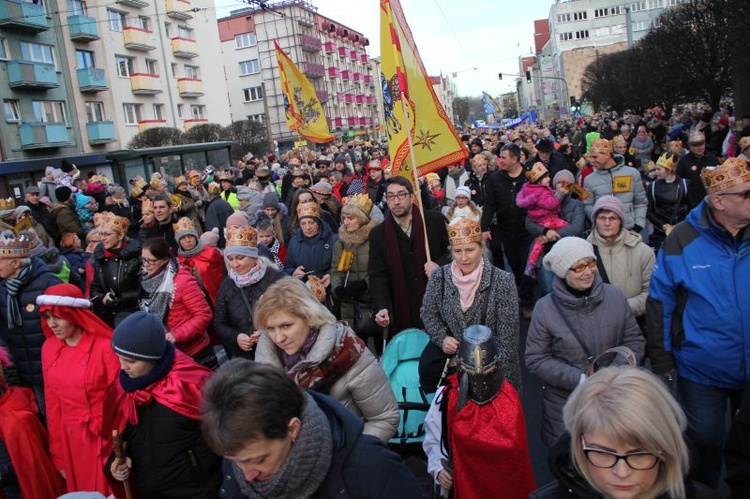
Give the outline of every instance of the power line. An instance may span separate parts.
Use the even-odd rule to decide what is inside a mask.
[[[437,7],[445,21],[447,25],[458,45],[460,47],[469,63],[473,65],[473,62],[465,49],[461,43],[451,25],[442,9],[439,4],[438,0],[434,0]]]

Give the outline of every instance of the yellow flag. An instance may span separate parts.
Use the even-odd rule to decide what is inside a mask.
[[[333,141],[335,137],[330,133],[324,111],[312,85],[307,78],[280,47],[275,41],[275,46],[286,113],[286,117],[289,128],[315,143],[327,143]]]
[[[418,177],[448,165],[463,161],[468,156],[468,152],[457,135],[453,125],[438,99],[426,73],[409,27],[405,19],[399,0],[380,0],[381,14],[381,78],[385,116],[383,125],[388,134],[393,175],[402,175],[412,180],[411,159],[409,148],[409,136],[411,136]]]

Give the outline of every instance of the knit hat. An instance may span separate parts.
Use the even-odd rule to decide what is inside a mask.
[[[559,182],[565,182],[569,184],[572,184],[576,181],[573,175],[568,169],[564,169],[555,174],[552,180],[552,186],[554,187]]]
[[[124,196],[125,194],[125,190],[124,188],[120,186],[115,184],[112,184],[106,188],[112,198],[119,198]]]
[[[55,168],[51,166],[47,166],[45,169],[45,176],[51,173],[54,173]]]
[[[217,247],[220,237],[218,228],[215,228],[210,231],[204,232],[200,237],[200,241],[206,246]]]
[[[598,199],[594,205],[592,216],[592,221],[597,217],[598,212],[603,210],[615,213],[623,223],[625,220],[625,209],[623,204],[617,197],[610,195],[605,195]]]
[[[471,146],[476,145],[480,147],[481,148],[483,148],[483,142],[480,138],[476,138],[472,140],[470,144]]]
[[[543,260],[543,264],[546,269],[552,271],[559,279],[564,279],[566,274],[575,263],[583,259],[589,258],[596,259],[592,245],[587,241],[578,237],[564,237],[555,243],[552,248]]]
[[[239,186],[237,190],[236,196],[238,201],[249,201],[253,196],[253,189],[247,186]]]
[[[112,347],[116,354],[132,359],[147,361],[157,361],[162,358],[166,350],[166,331],[159,316],[143,311],[133,312],[119,324],[114,330],[112,338]]]
[[[61,163],[61,170],[66,173],[70,173],[76,168],[74,164],[70,163],[68,160],[64,159]]]
[[[550,139],[544,138],[540,138],[535,145],[537,152],[548,153],[552,153],[554,149],[553,143]]]
[[[249,216],[246,212],[242,211],[237,211],[228,217],[226,222],[226,226],[246,226],[250,225],[249,220]]]
[[[310,189],[313,193],[320,195],[326,196],[330,196],[332,193],[332,188],[331,184],[325,181],[320,181],[313,185]]]
[[[195,226],[194,222],[190,218],[186,217],[182,217],[173,225],[173,229],[175,233],[175,240],[179,242],[183,237],[190,236],[195,237],[197,241],[199,239],[199,235]]]
[[[366,188],[365,184],[362,180],[358,179],[353,179],[346,192],[346,196],[352,196],[357,194],[361,194],[365,193]]]
[[[253,258],[258,258],[257,237],[257,231],[252,227],[248,225],[243,226],[233,225],[228,225],[225,231],[226,243],[224,251],[225,258],[232,255],[242,255]]]
[[[69,187],[63,185],[55,188],[55,195],[58,202],[64,203],[68,201],[71,197],[72,191]]]
[[[455,189],[454,197],[463,196],[468,198],[471,199],[471,192],[469,188],[465,186],[461,186]]]
[[[280,206],[278,196],[275,192],[268,192],[263,195],[262,207],[263,209],[268,208],[274,208],[278,210],[280,209]]]

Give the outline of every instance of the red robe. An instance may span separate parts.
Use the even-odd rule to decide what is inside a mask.
[[[524,414],[519,396],[511,384],[505,381],[496,397],[489,403],[480,405],[469,400],[457,415],[457,378],[455,374],[448,377],[448,393],[443,396],[449,396],[447,409],[448,435],[452,455],[454,494],[455,499],[479,499],[492,496],[502,497],[506,499],[526,499],[536,488],[529,452]]]
[[[37,408],[32,390],[26,388],[9,386],[0,398],[0,437],[4,442],[16,475],[22,497],[37,499],[53,499],[65,493],[65,485],[47,450],[48,440],[48,433],[37,416]],[[0,489],[0,498],[5,497]]]

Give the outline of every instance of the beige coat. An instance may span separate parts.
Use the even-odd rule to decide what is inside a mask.
[[[361,356],[351,368],[331,386],[329,394],[358,416],[364,420],[364,433],[374,436],[387,443],[396,433],[400,418],[398,404],[382,368],[369,349],[365,348]],[[355,334],[342,323],[322,327],[314,345],[308,355],[289,370],[289,372],[297,372],[319,364],[329,357],[338,338],[345,334]],[[255,361],[283,367],[279,354],[279,350],[264,331],[257,345]]]
[[[645,312],[646,300],[649,293],[649,285],[655,261],[655,255],[653,249],[641,241],[640,235],[631,234],[627,229],[622,229],[616,240],[610,244],[600,237],[595,228],[587,238],[590,243],[597,246],[610,283],[621,289],[626,296],[631,309],[636,317],[644,316]]]

